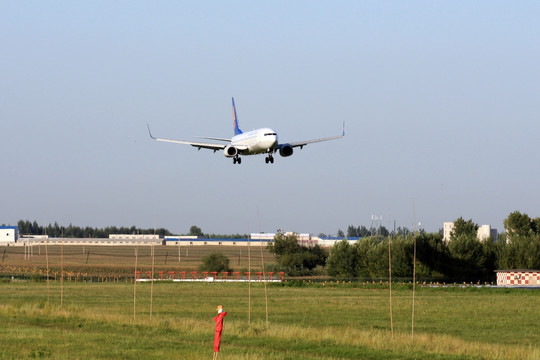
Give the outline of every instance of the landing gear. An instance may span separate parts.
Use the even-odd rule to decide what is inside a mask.
[[[241,159],[238,155],[234,157],[233,160],[233,164],[241,164]]]
[[[266,164],[270,163],[274,163],[274,159],[272,155],[270,153],[265,159]]]

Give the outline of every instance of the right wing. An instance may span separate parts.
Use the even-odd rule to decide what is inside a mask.
[[[196,147],[200,150],[201,148],[213,150],[215,151],[222,150],[229,144],[220,144],[201,142],[195,142],[180,140],[160,138],[154,137],[151,132],[149,125],[147,124],[148,129],[150,137],[155,140],[165,142],[184,144],[190,145],[194,147]]]
[[[295,147],[300,147],[301,149],[305,146],[312,143],[322,142],[332,140],[343,138],[345,135],[345,122],[343,122],[343,128],[342,133],[341,135],[323,138],[303,141],[293,142],[287,143],[294,148]]]
[[[231,142],[231,139],[223,138],[213,137],[209,137],[195,136],[198,138],[212,140],[228,142]]]

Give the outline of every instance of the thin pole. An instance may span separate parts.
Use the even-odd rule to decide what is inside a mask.
[[[263,276],[263,280],[265,295],[265,301],[266,321],[266,328],[268,331],[269,326],[269,322],[268,301],[267,284],[265,270],[264,257],[262,247],[262,239],[260,239],[260,246],[261,256],[262,266]]]
[[[414,227],[413,225],[413,229],[414,231],[413,260],[413,283],[412,304],[412,320],[411,333],[412,341],[414,341],[414,328],[415,306],[415,288],[416,280],[415,278],[416,266],[416,222],[415,205],[413,200]]]
[[[63,306],[63,284],[64,274],[63,259],[64,241],[63,236],[63,232],[62,232],[61,251],[61,275],[60,279],[61,285],[61,298],[60,307],[62,310]]]
[[[414,342],[414,327],[415,307],[415,286],[416,282],[415,278],[416,258],[416,233],[414,236],[414,243],[413,264],[413,286],[412,307],[412,326],[411,331],[412,339]]]
[[[136,315],[136,291],[137,275],[138,255],[138,246],[136,246],[135,251],[135,268],[134,277],[135,275],[134,284],[134,290],[133,297],[134,295],[133,302],[133,317],[135,321]]]
[[[262,240],[259,235],[259,237],[260,249],[262,265],[263,279],[265,295],[265,301],[266,323],[266,329],[268,330],[269,325],[268,304],[267,284],[266,279],[265,268],[263,251],[262,246]],[[259,234],[261,233],[261,226],[260,221],[259,210],[257,206],[257,213],[259,229]]]
[[[390,300],[389,298],[390,312],[391,333],[393,340],[394,334],[393,320],[392,301],[392,270],[391,263],[392,265],[391,258],[391,237],[389,234],[388,243],[388,248],[389,268],[389,294]]]
[[[50,308],[50,289],[49,270],[48,249],[48,239],[46,239],[45,247],[46,259],[46,273],[47,291],[47,303]]]
[[[150,311],[150,319],[152,319],[153,309],[153,294],[154,276],[154,257],[155,259],[154,252],[154,244],[151,245],[152,259],[152,271],[151,278],[152,276],[151,285],[151,292]]]
[[[248,238],[248,324],[252,323],[251,322],[251,268],[250,249],[250,241],[251,235],[249,235]]]

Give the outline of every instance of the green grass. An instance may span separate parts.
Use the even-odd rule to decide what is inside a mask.
[[[251,324],[248,325],[248,284],[155,282],[153,290],[152,318],[150,319],[150,283],[136,284],[137,303],[134,319],[133,283],[64,283],[63,305],[60,309],[60,282],[51,282],[49,304],[45,282],[0,282],[0,359],[209,359],[212,355],[215,308],[220,303],[229,314],[226,318],[220,359],[516,359],[540,359],[538,313],[540,292],[529,290],[458,288],[420,288],[417,292],[414,342],[411,337],[411,290],[404,286],[396,286],[393,292],[394,338],[390,332],[388,291],[384,286],[354,287],[347,285],[289,287],[278,285],[269,285],[269,326],[267,331],[265,321],[264,287],[260,284],[251,285]]]

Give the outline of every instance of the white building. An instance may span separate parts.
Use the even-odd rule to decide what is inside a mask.
[[[478,228],[477,237],[480,241],[488,240],[491,236],[495,243],[498,239],[498,234],[496,229],[492,229],[490,225],[483,225]]]
[[[523,270],[517,269],[515,270],[496,270],[497,278],[497,286],[526,286],[540,287],[540,270]]]
[[[454,223],[452,222],[444,222],[443,225],[443,241],[447,242],[450,241],[450,237],[454,226]]]
[[[120,240],[159,240],[160,236],[159,235],[151,234],[109,234],[109,239]]]
[[[0,226],[0,243],[14,243],[17,241],[18,237],[18,227],[14,226]]]
[[[490,225],[480,225],[477,231],[477,236],[478,240],[483,241],[487,240],[488,238],[492,237],[493,241],[498,241],[498,233],[496,229],[492,229]],[[443,222],[443,240],[446,242],[450,241],[450,237],[454,227],[454,222]]]

